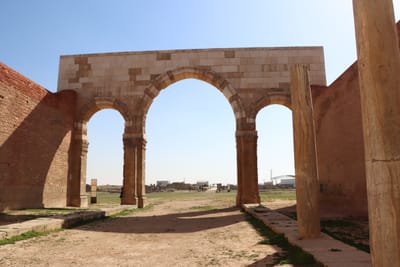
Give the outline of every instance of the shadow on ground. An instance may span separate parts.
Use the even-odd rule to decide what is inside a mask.
[[[2,213],[0,213],[0,226],[5,225],[16,223],[24,222],[24,221],[36,219],[44,216],[30,215],[13,215]]]
[[[246,221],[245,214],[239,213],[239,209],[235,208],[225,208],[223,209],[219,209],[204,211],[198,211],[149,216],[137,214],[133,217],[119,217],[110,219],[102,222],[85,225],[77,228],[78,230],[99,231],[103,232],[124,233],[187,233],[222,227],[235,224],[241,222]]]

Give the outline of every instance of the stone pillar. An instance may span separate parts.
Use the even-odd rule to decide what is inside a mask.
[[[89,145],[85,135],[85,139],[83,140],[82,141],[81,160],[80,180],[80,207],[84,208],[88,207],[88,198],[86,190],[86,183],[87,163],[88,144]]]
[[[123,186],[121,196],[121,204],[130,205],[137,205],[136,187],[137,165],[137,154],[136,141],[136,137],[132,134],[125,133],[123,137],[124,152],[123,179]]]
[[[71,148],[69,154],[70,159],[69,160],[69,166],[67,194],[67,206],[78,207],[80,206],[80,171],[81,161],[80,157],[81,151],[81,146],[82,148],[81,141],[83,140],[78,140],[73,137],[71,141]]]
[[[93,204],[97,203],[97,179],[91,179],[91,194],[90,203]]]
[[[138,208],[143,208],[145,205],[145,198],[146,200],[145,193],[145,153],[146,141],[143,136],[137,138],[137,188],[138,204]]]
[[[365,151],[367,188],[372,266],[400,266],[400,62],[399,45],[394,18],[393,4],[391,0],[353,0],[357,44],[359,76]]]
[[[236,133],[236,139],[238,158],[237,166],[238,172],[238,187],[237,206],[241,206],[243,204],[260,203],[260,200],[258,188],[258,181],[257,158],[257,131],[253,130],[238,130]]]
[[[295,160],[296,186],[297,216],[299,235],[302,238],[311,238],[318,237],[320,233],[319,198],[319,183],[318,178],[314,122],[313,115],[313,109],[307,67],[303,65],[294,65],[291,69],[291,97],[293,116],[294,148]]]
[[[242,145],[240,145],[239,139],[240,138],[236,137],[236,141],[237,161],[237,189],[236,202],[236,206],[240,208],[242,206],[243,182],[242,167],[241,169],[242,161]]]
[[[66,205],[76,207],[88,207],[88,201],[86,191],[86,170],[88,146],[86,131],[86,124],[82,123],[75,123],[73,135],[71,143],[69,167],[68,186],[67,194],[68,196],[68,201]]]

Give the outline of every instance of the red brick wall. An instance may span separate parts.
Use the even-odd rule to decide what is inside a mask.
[[[335,81],[328,87],[312,87],[314,109],[319,173],[321,188],[321,213],[327,215],[333,215],[337,214],[344,215],[367,215],[367,200],[365,174],[364,151],[360,96],[357,67],[356,63],[349,68]]]
[[[66,91],[55,94],[51,93],[0,62],[0,210],[14,208],[51,207],[61,207],[66,205],[67,189],[68,160],[69,147],[73,122],[73,113],[76,97],[74,91]]]

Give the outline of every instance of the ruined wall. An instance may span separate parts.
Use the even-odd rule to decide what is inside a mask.
[[[75,97],[75,91],[66,91],[55,94],[51,93],[0,62],[0,210],[15,208],[50,207],[62,207],[66,205],[69,143],[71,139],[71,131],[73,124],[73,116]]]
[[[135,204],[135,190],[137,195],[139,206],[143,203],[145,176],[145,124],[147,111],[161,90],[178,81],[189,78],[198,79],[209,83],[217,88],[230,103],[236,120],[237,162],[237,172],[238,196],[236,201],[238,206],[244,203],[259,203],[257,180],[257,136],[255,120],[258,111],[268,104],[281,104],[290,107],[290,67],[295,64],[306,64],[310,68],[309,76],[312,84],[326,85],[323,47],[273,47],[271,48],[233,48],[151,51],[76,55],[61,56],[59,67],[58,91],[73,90],[78,94],[76,113],[76,129],[74,129],[73,158],[71,177],[71,205],[82,206],[86,201],[85,188],[86,176],[85,172],[87,149],[85,124],[93,113],[104,108],[113,108],[119,111],[125,119],[124,142],[124,191],[129,188],[131,192],[123,192],[126,196],[130,194],[130,200],[122,200],[127,204]],[[204,103],[205,109],[208,103]]]
[[[274,48],[243,48],[209,49],[175,50],[135,52],[129,52],[60,56],[58,91],[69,89],[75,90],[78,94],[77,112],[87,109],[95,99],[115,99],[126,105],[132,115],[142,116],[146,114],[148,107],[161,90],[173,83],[186,78],[194,78],[210,83],[223,93],[232,106],[236,118],[244,118],[255,119],[257,111],[268,103],[275,102],[290,104],[285,100],[290,99],[290,77],[289,70],[291,65],[301,63],[310,66],[310,79],[312,84],[326,85],[323,47],[276,47]]]
[[[322,214],[329,215],[367,215],[367,201],[365,172],[364,149],[362,125],[359,82],[358,77],[357,64],[355,63],[328,87],[319,87],[313,86],[312,90],[313,94],[314,114],[317,144],[317,150],[319,165],[321,208]]]
[[[359,80],[358,74],[357,61],[329,86],[312,86],[315,125],[316,131],[319,175],[321,187],[321,209],[323,215],[359,215],[364,216],[368,215],[368,205],[367,201],[364,146],[361,111]],[[397,24],[397,30],[400,38],[400,20]]]

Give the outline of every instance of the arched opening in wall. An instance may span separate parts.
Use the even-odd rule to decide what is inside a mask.
[[[87,123],[87,135],[89,144],[87,158],[86,183],[86,190],[88,194],[89,204],[91,200],[91,179],[97,179],[97,204],[103,205],[106,204],[116,204],[120,201],[119,196],[123,180],[123,143],[124,119],[119,112],[113,109],[104,109],[94,114]]]
[[[286,205],[294,207],[296,197],[295,192],[295,183],[294,152],[293,136],[292,111],[288,108],[282,105],[273,104],[263,108],[258,114],[256,120],[258,135],[258,177],[259,181],[261,202],[265,202],[274,199],[280,199],[282,207]]]
[[[192,194],[187,197],[210,193],[208,196],[212,197],[217,196],[216,191],[221,190],[220,196],[225,194],[229,206],[233,206],[236,195],[235,188],[237,184],[235,132],[235,119],[232,108],[226,98],[217,88],[203,81],[195,79],[185,79],[170,85],[157,96],[151,105],[146,117],[146,137],[147,141],[146,156],[146,188],[148,199],[162,191],[171,191]]]

